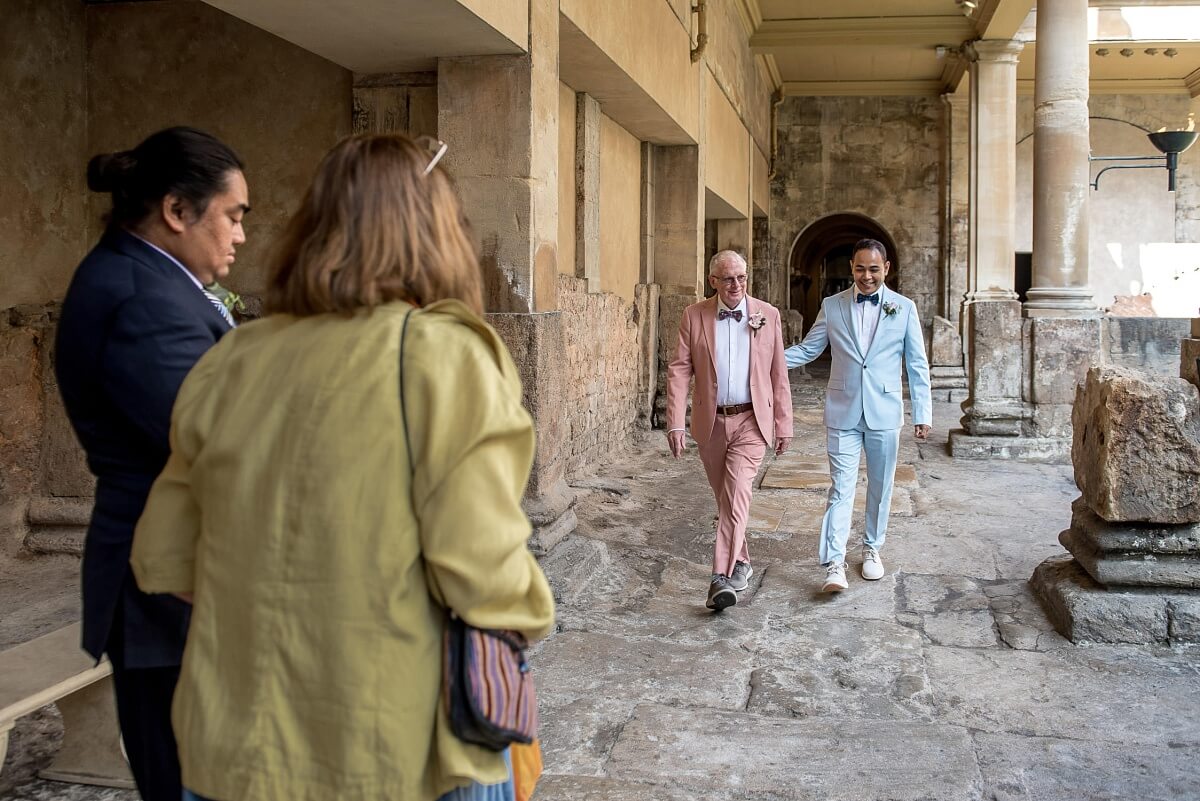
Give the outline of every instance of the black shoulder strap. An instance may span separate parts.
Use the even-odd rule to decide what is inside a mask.
[[[399,351],[399,390],[402,420],[410,469],[415,472],[415,465],[407,421],[404,385],[404,358],[407,328],[411,316],[414,310],[410,309],[406,315],[402,325],[401,337]]]

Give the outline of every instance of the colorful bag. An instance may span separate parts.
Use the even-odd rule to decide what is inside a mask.
[[[500,752],[513,743],[530,744],[536,736],[538,717],[533,681],[525,655],[526,640],[519,632],[481,629],[470,626],[455,614],[449,613],[446,625],[444,662],[444,693],[451,727],[458,739]]]
[[[512,744],[529,744],[535,740],[538,720],[533,680],[524,654],[529,642],[518,632],[474,628],[449,610],[446,621],[444,644],[444,693],[451,729],[460,740],[500,752]],[[411,310],[403,322],[399,353],[400,369],[400,404],[410,468],[415,468],[408,432],[403,375],[404,344]]]

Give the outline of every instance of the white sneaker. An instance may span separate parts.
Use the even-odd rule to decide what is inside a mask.
[[[826,569],[826,577],[822,589],[823,592],[837,592],[848,588],[844,563],[832,563]]]
[[[861,568],[861,573],[864,579],[873,581],[881,579],[885,575],[885,570],[878,551],[874,548],[869,546],[863,546],[862,551],[862,556],[863,560]]]

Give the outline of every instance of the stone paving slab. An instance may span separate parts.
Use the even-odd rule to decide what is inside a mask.
[[[773,532],[778,528],[787,508],[787,498],[783,496],[764,493],[756,493],[752,500],[747,523],[748,530],[763,532]]]
[[[1152,657],[1135,649],[1108,646],[1042,652],[931,647],[926,650],[927,671],[939,721],[988,732],[1087,740],[1099,743],[1160,745],[1200,750],[1200,676],[1194,655],[1164,651]],[[1161,699],[1172,707],[1168,717],[1153,700]]]
[[[611,697],[703,706],[722,709],[742,709],[749,695],[752,666],[745,650],[724,641],[714,641],[700,646],[653,640],[629,639],[609,634],[569,631],[554,636],[538,653],[534,666],[538,686],[550,693],[569,694],[574,697]]]
[[[746,711],[773,716],[801,718],[817,717],[910,720],[928,717],[930,701],[925,676],[921,634],[898,624],[884,621],[831,618],[815,626],[812,620],[780,619],[759,635],[751,695]]]
[[[777,615],[793,619],[822,621],[827,618],[849,618],[855,620],[870,620],[891,621],[895,619],[896,595],[896,577],[894,573],[874,582],[865,581],[852,569],[848,571],[849,590],[838,593],[824,593],[819,590],[826,574],[817,564],[814,556],[810,564],[781,563],[769,565],[754,599],[754,604],[769,607]]]
[[[823,801],[958,801],[978,797],[979,779],[972,740],[966,729],[929,723],[845,719],[832,726],[828,719],[796,720],[708,710],[686,710],[655,705],[640,705],[617,739],[606,772],[615,778],[655,785],[668,785],[692,790],[697,798],[707,798],[709,793],[766,794],[783,799]],[[878,770],[877,765],[888,765],[887,771]]]
[[[986,798],[1001,801],[1040,801],[1044,799],[1086,799],[1090,801],[1175,801],[1200,798],[1200,773],[1196,766],[1196,751],[1183,748],[1116,745],[1086,742],[1074,739],[1034,738],[980,733],[975,737]]]

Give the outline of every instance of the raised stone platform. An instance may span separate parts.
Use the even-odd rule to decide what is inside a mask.
[[[1058,464],[1070,462],[1071,440],[1067,438],[1051,438],[1008,436],[974,436],[960,429],[949,432],[949,450],[951,457],[967,459],[1009,459]]]

